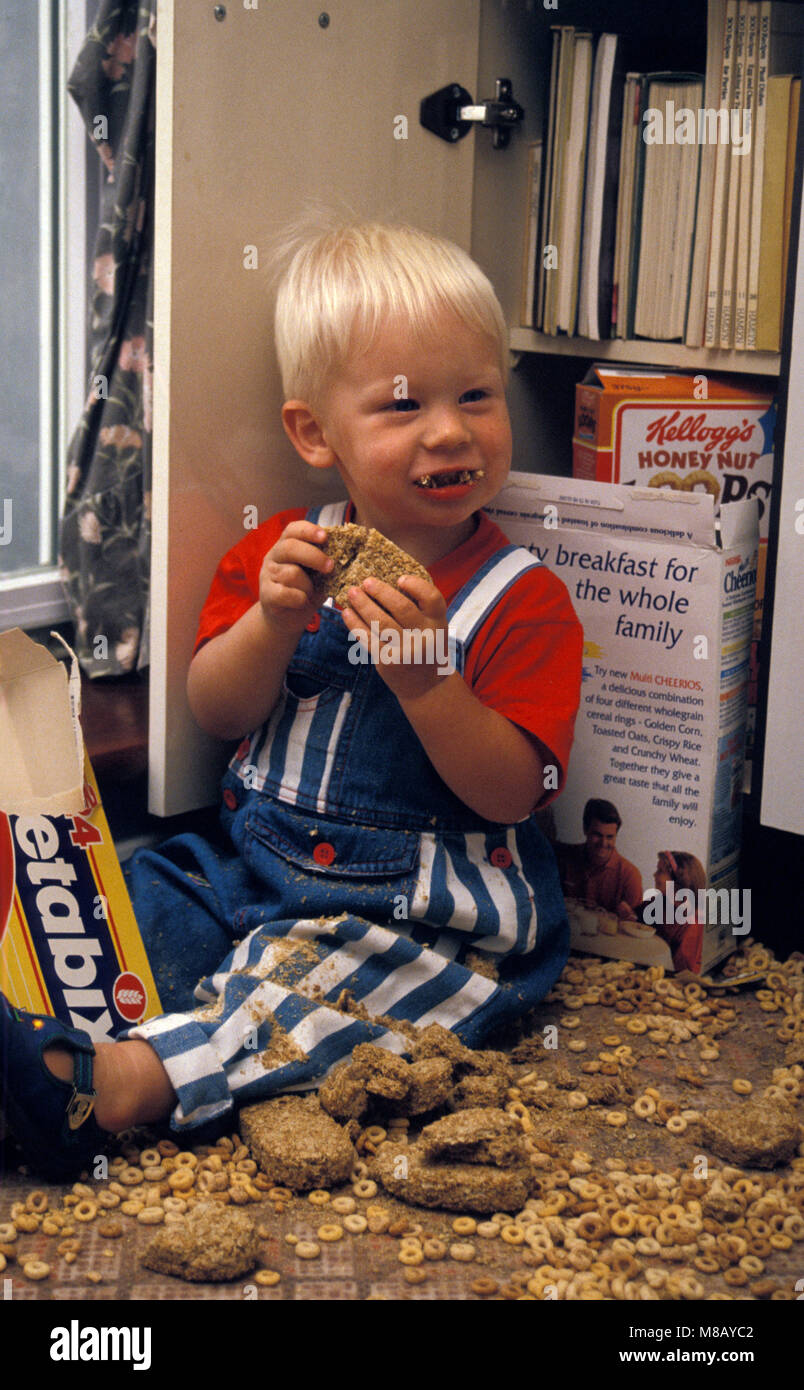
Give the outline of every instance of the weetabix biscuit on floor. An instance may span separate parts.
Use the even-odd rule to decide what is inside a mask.
[[[251,1271],[257,1263],[259,1252],[259,1239],[254,1222],[246,1213],[219,1203],[201,1203],[187,1213],[183,1220],[160,1227],[140,1257],[143,1267],[191,1282],[221,1282],[239,1277]]]

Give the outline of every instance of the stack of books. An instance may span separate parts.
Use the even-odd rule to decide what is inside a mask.
[[[573,26],[554,26],[546,135],[530,149],[521,321],[549,335],[678,341],[693,347],[778,351],[780,346],[797,137],[804,7],[775,0],[708,0],[706,72],[627,72],[622,37],[608,32],[597,36]]]

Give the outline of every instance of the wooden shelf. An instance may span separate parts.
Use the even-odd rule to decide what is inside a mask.
[[[82,697],[81,722],[85,743],[96,775],[130,778],[145,770],[148,756],[148,682],[146,676],[133,675],[92,681],[82,676]]]
[[[780,353],[690,348],[675,342],[667,343],[643,340],[595,340],[576,337],[552,336],[521,327],[510,330],[509,345],[512,351],[576,357],[616,362],[628,362],[684,369],[700,373],[707,370],[755,375],[778,376],[780,371]]]

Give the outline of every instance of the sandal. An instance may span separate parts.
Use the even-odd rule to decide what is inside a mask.
[[[0,1109],[31,1170],[56,1181],[73,1176],[103,1150],[108,1137],[92,1116],[96,1094],[92,1086],[95,1049],[87,1031],[69,1027],[51,1016],[34,1014],[15,1008],[0,991]],[[72,1084],[53,1075],[43,1058],[43,1051],[54,1044],[74,1052]]]

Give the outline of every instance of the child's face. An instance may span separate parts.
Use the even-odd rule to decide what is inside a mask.
[[[355,504],[358,522],[373,526],[390,536],[433,528],[461,530],[476,510],[494,497],[505,482],[511,465],[511,430],[494,342],[470,329],[452,313],[445,313],[423,341],[406,326],[392,323],[382,330],[369,352],[349,360],[327,392],[318,417],[335,463]]]

